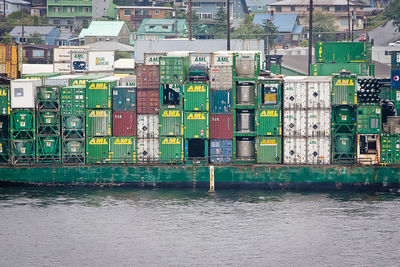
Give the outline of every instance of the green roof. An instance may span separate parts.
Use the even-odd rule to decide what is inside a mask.
[[[144,18],[137,32],[139,34],[169,34],[174,32],[172,31],[148,31],[144,28],[149,25],[162,25],[166,26],[167,25],[169,26],[174,24],[174,20],[172,19],[158,19]],[[187,30],[186,20],[184,19],[176,19],[177,33],[182,33],[186,28]]]
[[[82,38],[86,36],[118,36],[121,30],[125,23],[124,21],[92,21],[87,29],[82,29],[81,33],[79,34],[79,38]]]

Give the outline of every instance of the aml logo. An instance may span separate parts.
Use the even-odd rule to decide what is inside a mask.
[[[162,113],[162,117],[180,117],[180,112],[175,110],[167,110]]]
[[[336,83],[334,84],[337,85],[353,86],[354,86],[354,81],[351,79],[338,79]]]
[[[114,142],[114,144],[123,145],[129,145],[133,144],[131,139],[129,138],[117,138]]]
[[[92,83],[89,87],[89,89],[108,89],[108,87],[106,83]]]
[[[187,119],[198,120],[205,120],[206,118],[204,114],[202,113],[190,113],[187,118]]]
[[[263,139],[260,144],[261,145],[277,145],[277,144],[276,140],[270,139]]]
[[[89,80],[75,80],[72,84],[73,86],[77,86],[81,85],[85,86],[87,81]]]
[[[89,144],[98,145],[107,145],[108,143],[107,139],[105,138],[94,138],[90,140],[89,143]]]
[[[277,111],[275,110],[269,110],[265,111],[265,110],[260,113],[260,117],[277,117],[279,116]]]
[[[217,62],[224,62],[226,63],[230,62],[229,57],[221,57],[223,56],[217,58]]]
[[[108,117],[108,115],[106,111],[100,110],[94,110],[89,113],[89,117]]]
[[[181,144],[181,142],[179,138],[165,138],[162,142],[162,144]]]
[[[187,92],[206,92],[206,90],[204,85],[196,85],[194,86],[192,85],[188,87]]]

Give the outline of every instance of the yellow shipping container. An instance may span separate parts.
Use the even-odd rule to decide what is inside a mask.
[[[10,77],[14,79],[17,79],[18,77],[18,66],[17,64],[13,64],[12,66],[11,64],[11,73]]]
[[[17,48],[16,46],[12,46],[11,60],[11,64],[15,65],[18,64],[18,59]]]
[[[0,64],[5,63],[6,61],[6,45],[2,44],[0,44]]]
[[[8,77],[11,77],[11,61],[6,61],[6,65],[5,63],[6,67],[6,73]]]

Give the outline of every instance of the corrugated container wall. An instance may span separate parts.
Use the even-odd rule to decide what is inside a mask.
[[[284,140],[284,150],[283,154],[284,164],[306,164],[307,154],[307,138],[305,137],[285,137]]]
[[[209,109],[209,87],[207,83],[188,83],[184,84],[184,110],[187,111],[208,111]]]
[[[71,72],[71,64],[69,63],[53,63],[53,71],[59,73],[67,74]]]
[[[109,162],[112,163],[136,163],[136,137],[128,137],[125,136],[121,137],[111,137],[110,140]]]
[[[233,143],[231,139],[211,139],[210,142],[210,162],[213,163],[229,163],[232,161],[233,151]]]
[[[232,91],[211,91],[211,113],[232,113]]]
[[[61,89],[61,97],[60,95],[61,103],[61,113],[64,115],[74,115],[81,114],[81,115],[85,114],[85,95],[86,87],[82,86],[66,86]]]
[[[86,108],[111,108],[111,94],[112,88],[116,87],[117,86],[117,82],[115,81],[111,81],[111,82],[103,80],[97,80],[93,81],[89,81],[86,86]]]
[[[136,109],[136,90],[134,87],[116,86],[118,87],[114,87],[112,94],[112,107],[113,111],[135,111]]]
[[[284,135],[285,137],[294,136],[306,136],[307,132],[307,111],[298,109],[299,110],[285,110],[284,113]]]
[[[292,76],[288,76],[284,78],[284,109],[305,109],[307,106],[307,81],[306,77],[297,76],[299,77]]]
[[[355,63],[364,62],[371,62],[371,54],[370,52],[371,48],[371,44],[368,42],[319,42],[314,45],[315,51],[315,61],[318,62],[340,63],[357,62]]]
[[[331,96],[332,80],[332,76],[308,76],[307,79],[307,107],[313,109],[317,108],[326,109],[331,109]]]
[[[88,137],[86,140],[86,163],[89,164],[95,164],[108,163],[109,161],[109,148],[110,138],[108,137]]]
[[[144,53],[144,64],[147,65],[159,65],[160,57],[166,55],[166,53]]]
[[[331,111],[327,109],[311,109],[307,111],[307,136],[330,136],[331,128]]]
[[[159,159],[160,163],[182,163],[184,158],[183,139],[184,138],[178,137],[162,137],[160,138],[159,139],[159,153],[160,157]]]
[[[272,135],[282,135],[282,117],[281,110],[277,108],[266,108],[264,109],[258,109],[256,112],[256,129],[257,135],[263,136]]]
[[[9,85],[0,85],[0,113],[1,115],[5,115],[9,114]]]
[[[231,114],[210,114],[210,138],[213,139],[232,139],[233,137],[233,115]]]
[[[122,77],[120,81],[120,86],[135,87],[136,87],[136,75],[128,75],[130,76]]]
[[[154,163],[158,162],[159,158],[159,141],[156,137],[151,139],[138,139],[137,142],[137,162],[140,163]]]
[[[113,129],[113,136],[136,136],[137,117],[136,112],[113,112],[113,123],[112,121]]]
[[[213,90],[232,90],[233,86],[232,70],[232,66],[212,66],[210,69],[210,89]]]
[[[137,134],[138,138],[158,138],[159,134],[159,119],[158,115],[137,115]]]
[[[160,99],[159,90],[157,89],[155,90],[137,90],[137,113],[140,114],[157,114],[160,107]]]
[[[308,137],[307,140],[307,164],[312,164],[310,165],[319,164],[330,164],[331,150],[331,138],[329,137]]]
[[[257,163],[277,164],[281,164],[282,162],[282,138],[280,137],[268,137],[262,136],[256,138]]]
[[[111,136],[112,122],[111,110],[107,109],[87,109],[86,112],[86,135],[89,136]]]
[[[137,89],[158,89],[160,85],[160,70],[159,66],[155,65],[142,65],[136,67],[136,83]]]
[[[63,75],[59,76],[48,78],[45,81],[45,86],[56,86],[65,87],[69,85],[69,80],[72,79],[78,78],[81,75]]]
[[[183,115],[181,110],[174,110],[170,109],[172,110],[160,110],[159,115],[159,135],[162,136],[182,136],[184,131],[183,128]]]
[[[332,105],[353,105],[357,104],[357,97],[356,93],[357,89],[356,87],[357,83],[357,77],[354,75],[334,75],[332,79]]]
[[[195,138],[208,139],[209,137],[209,113],[205,112],[184,112],[184,138],[190,139],[191,138]]]
[[[189,66],[189,57],[180,57],[166,56],[160,58],[160,83],[183,83],[187,80],[188,76]]]

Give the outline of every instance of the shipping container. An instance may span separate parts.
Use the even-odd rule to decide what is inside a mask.
[[[209,87],[208,83],[185,83],[184,86],[184,110],[187,111],[208,111],[209,109]]]
[[[111,110],[107,109],[87,109],[86,112],[86,135],[89,136],[110,136],[112,135],[111,131],[112,127],[112,119]]]
[[[37,86],[41,85],[39,79],[19,79],[17,80],[11,80],[11,108],[13,109],[26,108],[31,109],[35,108],[35,102]]]
[[[137,114],[157,114],[160,108],[160,99],[159,90],[137,90]]]
[[[37,113],[37,133],[41,135],[59,135],[60,133],[60,123],[61,123],[59,111],[38,110]]]
[[[357,89],[356,87],[357,83],[357,79],[356,75],[350,74],[352,75],[340,75],[334,74],[332,80],[332,105],[353,105],[357,104]]]
[[[319,42],[314,45],[315,51],[315,62],[332,63],[368,62],[372,61],[371,60],[371,43],[367,42]]]
[[[45,86],[53,86],[64,87],[69,86],[69,82],[71,79],[75,79],[79,77],[81,77],[81,75],[63,75],[59,76],[48,78],[45,81]]]
[[[211,59],[211,54],[209,53],[189,53],[189,64],[192,65],[199,65],[197,64],[205,65],[208,67],[210,67]]]
[[[112,163],[124,164],[129,163],[136,163],[136,137],[129,137],[123,136],[125,137],[111,137],[110,140],[110,152],[109,150],[110,157],[109,162]]]
[[[40,73],[30,74],[26,74],[21,77],[24,79],[29,79],[34,80],[39,79],[40,81],[38,85],[36,86],[41,86],[45,85],[45,80],[49,78],[54,77],[60,76],[60,73],[56,73],[50,72],[52,73]]]
[[[257,135],[263,136],[267,136],[274,135],[272,136],[282,135],[282,117],[281,110],[277,108],[264,108],[266,109],[257,110],[256,113],[256,129]],[[327,122],[330,123],[330,121]]]
[[[307,136],[314,137],[330,136],[331,132],[331,110],[327,109],[311,109],[307,110]]]
[[[59,109],[60,107],[60,92],[59,87],[39,86],[41,87],[37,87],[37,100],[36,98],[37,104],[37,108],[40,109]]]
[[[175,109],[184,107],[183,106],[183,84],[162,84],[161,83],[160,88],[161,100],[160,98],[162,108]]]
[[[356,127],[356,107],[354,106],[334,106],[336,107],[332,107],[332,132],[335,133],[351,133],[355,131]]]
[[[60,95],[61,101],[61,114],[64,115],[74,115],[85,114],[85,97],[86,87],[84,86],[68,86],[66,87],[62,87],[61,92],[61,97]]]
[[[185,145],[184,149],[185,153],[185,163],[188,164],[204,164],[208,162],[208,150],[209,152],[208,144],[208,140],[200,139],[185,139]]]
[[[232,90],[233,86],[233,73],[232,71],[233,67],[231,66],[211,66],[210,70],[209,71],[210,85],[210,89],[213,90]]]
[[[11,146],[12,164],[34,164],[35,160],[36,160],[35,155],[35,140],[33,139],[17,139],[11,141]]]
[[[136,67],[136,83],[137,89],[158,89],[160,86],[160,70],[159,66],[155,65],[142,65]]]
[[[256,115],[254,110],[235,110],[233,114],[234,121],[233,128],[234,135],[254,135],[255,131],[255,115]]]
[[[17,139],[32,139],[35,137],[36,127],[36,119],[35,112],[32,110],[12,110],[11,114],[10,127],[11,137]]]
[[[144,53],[144,64],[147,65],[159,65],[160,59],[161,56],[165,56],[167,54],[165,53]]]
[[[285,110],[284,113],[283,127],[284,135],[285,137],[302,136],[307,136],[307,112],[308,111],[299,109],[297,110]]]
[[[212,66],[233,66],[233,58],[234,52],[226,51],[218,51],[220,52],[216,52],[212,53],[211,58]]]
[[[307,77],[303,76],[288,76],[284,78],[284,91],[283,95],[284,95],[283,103],[284,109],[303,109],[307,108]]]
[[[394,70],[400,70],[400,51],[391,51],[391,69]]]
[[[380,134],[357,134],[357,163],[364,165],[375,165],[380,163],[381,150],[380,146],[381,146]]]
[[[132,87],[136,87],[136,75],[128,75],[130,76],[122,77],[120,81],[120,86]]]
[[[307,107],[314,109],[316,108],[329,109],[331,108],[331,96],[332,80],[332,76],[307,76]]]
[[[159,140],[159,162],[162,163],[183,163],[184,158],[183,139],[184,138],[178,137],[160,137]]]
[[[88,48],[81,46],[72,46],[74,47],[68,46],[60,46],[53,49],[53,54],[54,62],[70,62],[71,58],[71,51],[83,51]]]
[[[256,139],[256,145],[257,163],[268,164],[282,164],[282,138],[280,137],[272,137],[258,136]]]
[[[0,63],[3,64],[6,62],[6,45],[4,44],[0,44]]]
[[[108,137],[88,137],[86,140],[86,163],[89,164],[100,164],[109,163],[109,155],[110,149],[109,151],[110,138]]]
[[[136,113],[134,112],[113,112],[113,119],[112,123],[113,127],[113,136],[136,136],[136,130],[137,120]]]
[[[117,86],[117,82],[115,81],[107,81],[102,79],[98,79],[100,80],[89,81],[86,86],[86,108],[112,108],[111,97],[111,93],[113,89],[113,88]]]
[[[53,63],[53,71],[58,73],[67,74],[71,72],[71,65],[68,61],[68,63]]]
[[[88,54],[88,69],[86,69],[90,72],[105,72],[107,71],[112,72],[114,69],[114,53],[113,49],[108,51],[89,51]]]
[[[85,163],[86,154],[85,151],[85,139],[67,139],[62,141],[62,160],[63,164],[72,164]]]
[[[381,105],[359,105],[357,111],[357,132],[366,134],[381,133],[382,114],[382,110],[380,106]]]
[[[9,77],[13,79],[17,79],[18,77],[18,65],[16,64],[14,65],[13,63],[11,66],[11,72],[9,76]]]
[[[232,139],[233,137],[233,115],[231,114],[210,114],[210,138],[215,139]]]
[[[159,134],[159,116],[157,115],[145,115],[141,114],[143,115],[137,115],[137,137],[140,138],[158,138]]]
[[[11,62],[13,65],[17,65],[18,63],[18,59],[17,46],[12,45],[14,46],[12,46],[11,57]]]
[[[10,146],[10,140],[5,138],[0,138],[0,164],[7,164],[9,163],[9,159],[11,155]]]
[[[255,161],[255,141],[254,137],[234,137],[233,142],[233,159],[234,163],[244,163],[248,164],[256,162]]]
[[[83,115],[63,115],[61,119],[62,129],[62,134],[63,140],[74,138],[72,139],[80,139],[85,137],[85,116]]]
[[[307,164],[313,165],[322,164],[330,164],[331,146],[331,141],[330,137],[308,137],[307,140]]]
[[[149,139],[137,139],[137,162],[140,163],[157,163],[159,159],[159,142],[158,138],[153,138]]]
[[[202,139],[208,139],[209,137],[209,113],[207,112],[186,112],[185,110],[184,115],[184,138],[187,139],[197,138]]]
[[[160,110],[159,113],[159,135],[162,136],[181,136],[184,134],[183,119],[183,115],[181,110],[176,110],[168,109],[166,110]]]
[[[282,102],[281,102],[283,86],[283,80],[280,78],[271,78],[259,77],[258,80],[257,86],[258,104],[259,108],[262,108],[266,106],[281,106]]]
[[[310,75],[313,76],[330,76],[333,74],[338,73],[344,69],[351,72],[352,73],[359,76],[374,76],[375,72],[374,66],[373,64],[363,63],[317,63],[315,64],[311,64],[310,67]]]
[[[255,82],[237,82],[234,87],[233,90],[233,101],[234,107],[239,108],[255,108],[258,102],[257,101],[257,97],[256,86]]]
[[[232,162],[233,150],[233,146],[232,139],[211,139],[210,142],[210,162],[215,164],[216,163],[221,163],[226,164]]]
[[[5,115],[9,114],[10,105],[9,100],[9,91],[10,86],[8,85],[0,85],[0,115]]]
[[[25,64],[19,63],[22,64],[22,67],[20,67],[21,75],[35,74],[38,73],[53,73],[54,68],[53,65],[54,64]],[[18,62],[22,62],[22,60]]]
[[[382,134],[381,137],[381,159],[380,163],[383,165],[396,165],[400,164],[400,135]]]
[[[337,134],[333,136],[332,137],[332,163],[347,164],[352,164],[355,162],[356,146],[356,136],[353,134]]]
[[[164,56],[160,58],[160,83],[184,83],[188,79],[189,65],[189,57]]]
[[[86,86],[87,81],[96,80],[107,77],[107,75],[103,74],[88,74],[90,75],[85,75],[79,76],[76,78],[71,78],[69,81],[69,85],[72,86]]]
[[[211,113],[220,114],[232,113],[232,91],[211,91]]]
[[[57,164],[55,163],[60,163],[61,157],[61,139],[59,135],[57,136],[38,136],[36,142],[37,140],[36,147],[36,155],[37,161],[39,164],[50,163]]]
[[[233,69],[233,78],[236,79],[253,79],[257,78],[260,70],[260,53],[258,52],[252,52],[242,51],[234,55],[234,57],[233,62],[234,60]]]
[[[134,87],[119,86],[115,87],[114,87],[112,95],[112,107],[113,111],[135,111],[136,109],[136,90]]]
[[[290,164],[288,165],[295,164],[293,165],[300,164],[306,164],[307,162],[307,138],[305,137],[295,137],[289,136],[291,137],[285,137],[284,139],[283,160],[284,164]]]

